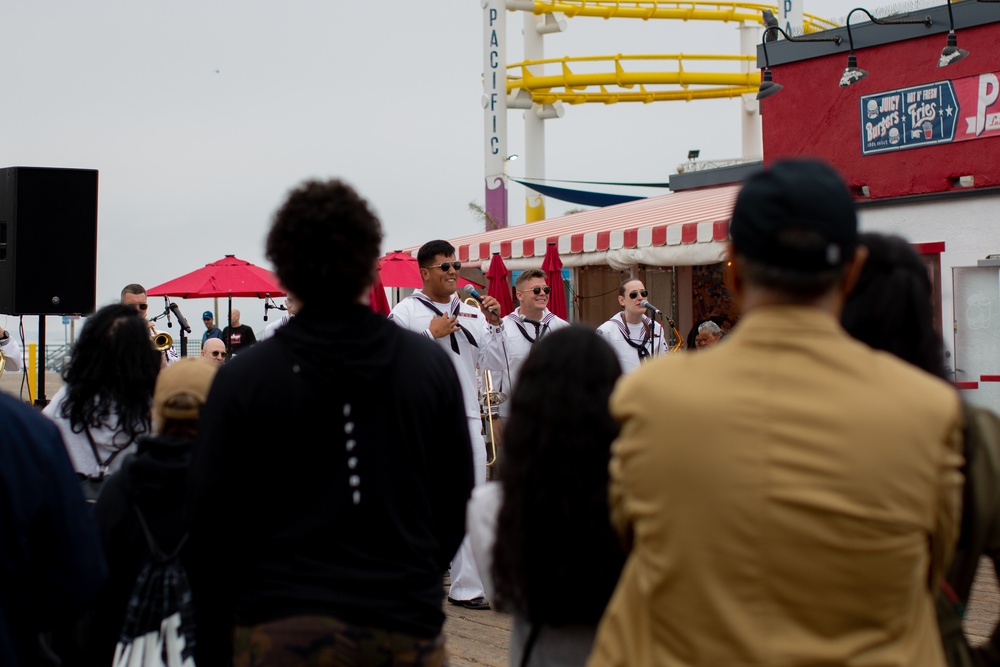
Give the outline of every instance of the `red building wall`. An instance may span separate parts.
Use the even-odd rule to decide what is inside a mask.
[[[1000,135],[862,156],[860,97],[865,95],[988,73],[1000,73],[1000,22],[956,30],[959,46],[970,51],[970,56],[943,69],[936,66],[947,37],[941,33],[855,51],[859,67],[869,71],[868,77],[844,89],[837,84],[847,63],[847,52],[772,66],[773,80],[784,88],[761,102],[763,146],[766,163],[782,157],[811,156],[826,159],[839,169],[852,187],[868,186],[871,199],[933,193],[960,188],[954,179],[972,174],[975,189],[1000,185]],[[898,27],[877,26],[883,31],[902,30]],[[802,44],[803,53],[814,46]],[[963,108],[962,117],[970,114]]]

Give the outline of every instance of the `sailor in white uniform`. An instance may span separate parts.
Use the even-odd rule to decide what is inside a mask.
[[[417,258],[423,285],[410,296],[399,302],[390,313],[389,319],[401,326],[436,341],[448,351],[457,372],[462,389],[472,445],[476,486],[486,482],[487,460],[477,382],[477,366],[483,370],[502,371],[506,365],[503,350],[503,329],[500,321],[498,301],[488,295],[482,297],[483,311],[465,303],[456,295],[460,263],[456,260],[454,247],[446,241],[436,240],[424,244],[418,252]],[[471,609],[490,609],[467,536],[451,563],[449,602]]]
[[[649,293],[639,279],[628,279],[620,285],[618,299],[622,308],[620,312],[599,326],[597,330],[614,349],[619,359],[624,374],[638,368],[641,363],[660,355],[669,353],[663,327],[648,315],[646,307],[642,305]]]

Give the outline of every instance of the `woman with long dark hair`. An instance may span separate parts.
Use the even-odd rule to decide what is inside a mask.
[[[941,378],[951,379],[945,368],[944,350],[941,333],[935,330],[932,297],[932,285],[928,269],[921,257],[906,240],[899,236],[868,232],[860,235],[859,242],[868,248],[868,255],[857,282],[845,303],[840,321],[852,336],[874,348],[886,351]]]
[[[553,332],[536,343],[528,355],[513,396],[499,460],[501,481],[475,490],[469,509],[470,533],[478,553],[492,554],[491,577],[485,578],[491,600],[514,616],[509,652],[511,665],[583,665],[590,651],[596,627],[617,581],[625,554],[610,524],[608,500],[608,466],[611,444],[619,429],[608,411],[608,396],[622,372],[616,354],[600,335],[585,327],[575,325]],[[495,544],[487,527],[496,520]]]
[[[146,322],[132,306],[113,304],[101,308],[87,318],[62,374],[64,384],[42,412],[58,425],[75,471],[92,476],[101,467],[112,473],[120,467],[124,454],[132,449],[138,437],[150,430],[152,395],[162,358],[152,344]]]

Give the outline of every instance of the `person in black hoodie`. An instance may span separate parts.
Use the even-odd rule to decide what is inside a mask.
[[[151,554],[134,506],[140,510],[160,550],[169,554],[180,544],[186,532],[184,502],[192,452],[199,425],[200,411],[219,365],[199,357],[181,359],[160,371],[155,384],[152,413],[153,434],[139,437],[136,453],[127,455],[119,472],[109,478],[94,505],[94,513],[111,574],[89,619],[85,665],[111,665],[122,628],[127,605],[138,575]],[[189,570],[194,560],[193,544],[189,540],[184,542],[180,552],[181,564]]]
[[[472,453],[458,377],[445,352],[428,339],[396,326],[365,303],[376,274],[382,236],[381,223],[354,189],[340,180],[307,181],[293,190],[276,213],[266,241],[266,253],[282,285],[300,301],[299,312],[286,325],[221,368],[208,396],[192,466],[189,512],[198,561],[191,579],[199,615],[196,655],[197,665],[329,665],[443,665],[447,659],[443,634],[444,574],[464,535],[465,506],[473,486]]]

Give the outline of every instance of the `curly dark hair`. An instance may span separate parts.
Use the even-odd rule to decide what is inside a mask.
[[[846,301],[841,316],[842,325],[852,336],[874,348],[886,351],[932,374],[951,380],[947,372],[941,335],[934,328],[933,289],[927,266],[919,255],[905,239],[899,236],[868,232],[860,235],[859,243],[868,248],[868,255],[856,284]]]
[[[284,288],[301,300],[303,309],[322,307],[335,307],[354,302],[373,282],[383,236],[381,223],[366,201],[349,185],[338,179],[323,181],[309,179],[291,191],[284,203],[275,214],[266,242],[266,254]]]
[[[118,430],[129,443],[150,429],[152,396],[163,356],[152,345],[147,322],[134,307],[115,303],[101,308],[86,319],[62,375],[66,388],[66,395],[61,407],[61,415],[68,419],[74,432],[83,432],[85,426],[97,428],[114,426],[112,417],[118,417]]]
[[[609,520],[608,494],[610,447],[620,428],[608,410],[608,399],[622,369],[612,348],[589,327],[574,324],[543,337],[533,347],[524,364],[511,399],[511,413],[505,427],[500,464],[504,500],[499,512],[492,570],[498,608],[518,613],[534,624],[596,624],[616,584],[625,555]]]

